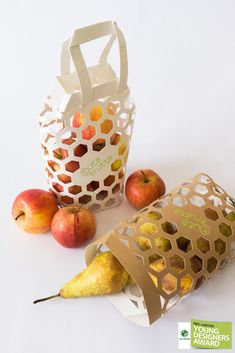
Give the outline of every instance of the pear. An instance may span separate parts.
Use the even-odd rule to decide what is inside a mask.
[[[175,282],[173,276],[163,277],[162,288],[168,293],[172,292],[175,288]],[[180,280],[180,290],[184,293],[185,293],[191,289],[192,283],[192,278],[188,275],[184,275]],[[150,264],[150,267],[157,272],[160,272],[165,269],[165,265],[164,260],[161,258],[154,261]],[[170,266],[174,269],[178,272],[179,272],[179,268],[180,264],[176,261]],[[150,275],[157,288],[158,285],[157,278],[151,274]]]
[[[76,276],[62,288],[58,294],[48,297],[40,299],[34,301],[35,304],[39,302],[54,298],[55,297],[70,298],[74,298],[92,296],[97,296],[101,295],[112,294],[119,292],[126,286],[129,276],[128,272],[124,268],[117,259],[117,258],[112,255],[111,252],[107,251],[99,254],[95,257],[85,270]]]

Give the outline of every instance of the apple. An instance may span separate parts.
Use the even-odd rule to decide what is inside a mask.
[[[72,122],[72,126],[76,128],[78,128],[84,124],[85,118],[84,114],[83,114],[79,112],[75,112],[73,116]]]
[[[82,138],[86,140],[90,140],[92,138],[96,135],[96,128],[94,126],[90,125],[86,126],[82,131]]]
[[[141,170],[137,170],[130,175],[126,181],[125,192],[127,199],[131,205],[137,209],[141,209],[145,207],[155,200],[164,195],[165,191],[165,183],[157,173],[152,170],[148,169],[143,169]]]
[[[91,109],[89,114],[91,122],[92,121],[97,121],[101,119],[103,115],[103,111],[101,105],[96,105],[98,106],[95,106]],[[76,128],[78,128],[85,124],[85,114],[79,112],[75,112],[73,116],[72,122],[72,126]],[[96,133],[95,128],[96,127],[91,126],[87,127],[82,131],[83,138],[88,140],[92,138],[95,134]],[[113,103],[109,103],[107,107],[107,113],[111,115],[115,115],[116,111],[116,107]],[[110,129],[111,121],[110,123],[108,119],[102,126],[103,131],[109,131],[112,129],[112,125]]]
[[[24,230],[29,233],[43,233],[49,231],[51,227],[51,223],[52,219],[56,212],[57,212],[58,208],[55,196],[49,192],[39,189],[29,189],[22,192],[18,195],[14,201],[12,208],[12,215],[14,219],[18,226]]]
[[[69,206],[62,208],[57,212],[53,218],[51,226],[52,233],[56,241],[60,243],[63,246],[69,248],[76,248],[81,246],[87,241],[91,239],[95,235],[96,229],[96,220],[94,215],[88,210],[80,206]]]
[[[110,139],[111,146],[112,145],[116,145],[120,142],[121,138],[121,135],[119,133],[115,133]]]

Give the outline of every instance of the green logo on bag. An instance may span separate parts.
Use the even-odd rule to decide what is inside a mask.
[[[109,164],[112,159],[113,159],[112,155],[110,155],[103,159],[102,160],[99,156],[90,163],[88,165],[86,168],[82,168],[81,170],[81,174],[84,176],[93,176],[97,174],[100,171],[108,164]]]
[[[195,231],[196,231],[205,236],[209,234],[210,232],[210,228],[206,223],[206,221],[204,217],[203,216],[199,216],[192,212],[179,209],[180,208],[175,208],[173,213],[181,218],[181,224]]]
[[[191,346],[194,347],[210,349],[232,349],[232,322],[216,322],[196,320],[191,320]]]

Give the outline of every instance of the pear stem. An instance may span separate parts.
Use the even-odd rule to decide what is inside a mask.
[[[50,296],[35,300],[34,302],[33,300],[33,304],[37,304],[37,303],[45,301],[58,297],[60,297],[60,293],[58,293],[58,294]]]
[[[143,170],[141,170],[141,172],[144,178],[144,183],[148,183],[149,181]]]

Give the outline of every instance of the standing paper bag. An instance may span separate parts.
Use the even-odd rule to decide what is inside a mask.
[[[125,171],[133,125],[135,108],[134,104],[130,97],[129,89],[127,85],[127,55],[125,38],[115,22],[104,22],[80,29],[75,30],[72,38],[64,42],[61,59],[61,75],[57,77],[52,91],[45,104],[44,110],[40,116],[41,143],[44,151],[48,184],[50,188],[55,194],[60,205],[85,204],[92,212],[118,205],[122,199]],[[108,35],[109,39],[102,53],[98,65],[87,68],[79,45]],[[120,77],[118,78],[112,68],[107,62],[107,58],[112,45],[117,38],[120,57]],[[74,65],[75,71],[70,72],[70,63],[71,59]]]

